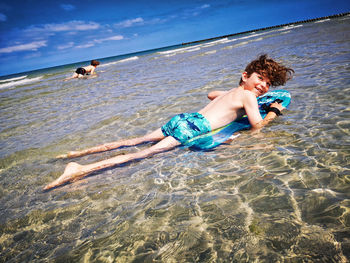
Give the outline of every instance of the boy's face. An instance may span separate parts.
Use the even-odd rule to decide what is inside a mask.
[[[244,82],[242,86],[243,86],[245,90],[248,90],[252,92],[256,95],[256,97],[260,96],[264,94],[268,91],[271,84],[269,78],[254,72],[248,78],[248,76],[247,72],[243,72],[242,75],[242,79]]]

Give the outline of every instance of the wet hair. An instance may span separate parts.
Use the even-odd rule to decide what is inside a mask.
[[[256,59],[249,63],[245,69],[245,73],[246,71],[249,78],[254,72],[266,77],[270,80],[272,86],[277,86],[284,85],[287,81],[291,79],[294,72],[294,70],[290,68],[284,66],[269,58],[267,54],[263,54]],[[241,85],[243,82],[242,77],[239,84]]]
[[[97,66],[101,63],[100,62],[96,60],[92,60],[91,63],[92,66]]]

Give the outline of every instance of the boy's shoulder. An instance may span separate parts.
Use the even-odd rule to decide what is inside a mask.
[[[244,89],[243,89],[239,91],[239,96],[238,96],[243,105],[252,105],[257,104],[257,99],[255,94],[251,91]]]
[[[242,87],[237,87],[239,88],[234,88],[229,91],[228,93],[233,95],[235,98],[242,99],[248,98],[252,99],[256,99],[256,98],[253,92],[250,91],[245,89]]]
[[[84,67],[85,70],[89,72],[93,70],[94,68],[95,70],[95,67],[91,65],[87,65],[89,66]]]

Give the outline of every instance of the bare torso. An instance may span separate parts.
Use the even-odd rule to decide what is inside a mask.
[[[84,68],[87,74],[88,73],[93,74],[95,69],[95,67],[91,65],[85,67]]]
[[[238,87],[230,90],[224,93],[213,100],[205,107],[199,111],[210,123],[212,130],[223,126],[227,124],[244,115],[245,113],[243,102],[243,99],[245,95],[245,91],[242,87]]]

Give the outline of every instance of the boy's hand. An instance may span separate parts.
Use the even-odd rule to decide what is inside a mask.
[[[278,109],[274,111],[273,112],[272,110],[273,114],[269,109],[268,112],[264,119],[259,123],[255,125],[252,125],[252,130],[255,132],[259,131],[262,127],[269,123],[269,122],[275,118],[279,115],[282,115],[281,112],[284,108],[281,103],[276,102],[272,102],[269,107],[270,109],[273,108]]]
[[[270,106],[271,107],[277,108],[278,110],[282,111],[284,108],[281,103],[273,102],[275,103],[271,103]]]
[[[273,102],[273,104],[272,102],[268,108],[267,112],[270,113],[268,112],[273,112],[277,115],[275,116],[279,116],[282,115],[281,111],[285,108],[278,102]]]

